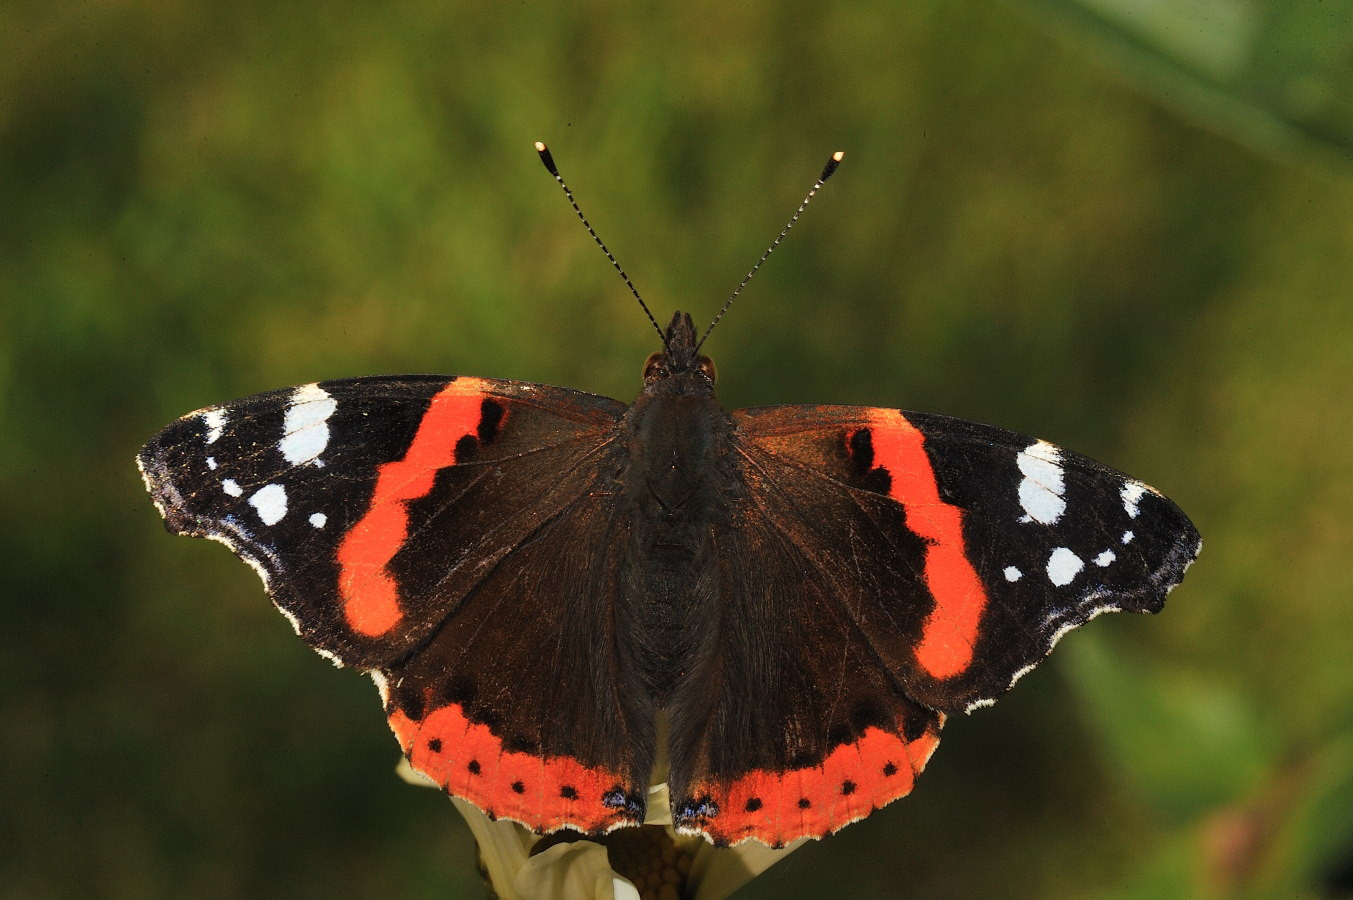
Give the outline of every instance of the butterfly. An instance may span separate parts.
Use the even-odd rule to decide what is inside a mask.
[[[567,828],[594,835],[644,822],[653,773],[668,784],[673,824],[724,846],[752,839],[777,848],[801,837],[823,837],[908,793],[936,747],[946,716],[990,704],[1048,655],[1061,636],[1105,611],[1157,612],[1202,547],[1196,528],[1175,504],[1145,484],[1081,455],[1005,429],[938,415],[859,406],[796,405],[724,411],[715,395],[716,372],[688,313],[677,312],[644,367],[642,390],[632,404],[563,388],[489,378],[406,375],[344,379],[274,391],[196,411],[170,424],[142,448],[137,464],[170,532],[222,541],[259,572],[273,601],[312,648],[337,664],[367,672],[378,686],[387,720],[412,767],[487,813],[545,833]],[[840,160],[838,153],[770,249],[777,245]]]

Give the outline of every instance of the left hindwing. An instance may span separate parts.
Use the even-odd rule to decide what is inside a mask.
[[[1061,635],[1105,611],[1157,612],[1200,550],[1201,538],[1181,509],[1151,487],[1086,457],[1014,432],[945,416],[871,408],[804,406],[742,410],[733,414],[745,476],[753,494],[797,512],[782,524],[795,542],[832,549],[821,565],[844,601],[874,614],[857,616],[860,638],[869,642],[915,700],[943,712],[963,710],[992,701],[1047,655]]]

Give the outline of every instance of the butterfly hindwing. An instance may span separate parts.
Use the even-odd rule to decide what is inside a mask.
[[[567,826],[593,833],[642,821],[655,744],[652,704],[638,685],[633,659],[607,650],[620,644],[614,612],[625,545],[623,529],[606,504],[610,493],[599,481],[557,514],[547,519],[475,584],[427,645],[382,673],[388,682],[390,721],[414,767],[459,796],[502,818],[510,818],[543,832]],[[462,525],[456,508],[426,522],[429,533],[455,533]]]
[[[735,411],[733,447],[740,475],[732,525],[714,539],[720,558],[726,679],[711,679],[677,701],[677,709],[710,705],[715,709],[694,750],[674,757],[673,778],[679,824],[730,843],[750,836],[771,844],[829,833],[906,793],[937,741],[944,714],[988,703],[1047,655],[1060,635],[1104,611],[1156,612],[1200,548],[1197,532],[1175,505],[1149,487],[1084,457],[1006,430],[940,416],[868,408],[796,406]],[[745,672],[735,668],[750,640],[758,664]],[[776,698],[765,707],[745,708],[752,695]]]
[[[684,830],[704,833],[717,843],[730,845],[751,837],[772,846],[831,833],[908,793],[937,744],[945,716],[911,699],[880,648],[862,635],[862,624],[874,622],[873,597],[861,589],[876,573],[850,569],[861,560],[837,552],[824,538],[868,527],[865,517],[840,494],[823,494],[821,503],[789,509],[781,504],[801,485],[752,484],[742,502],[734,504],[730,527],[715,537],[721,617],[716,624],[718,664],[711,678],[687,680],[672,702],[673,736],[670,782],[676,824]],[[890,644],[901,643],[905,632],[900,622],[885,622]]]

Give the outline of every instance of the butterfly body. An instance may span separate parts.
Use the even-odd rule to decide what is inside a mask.
[[[712,537],[727,524],[726,509],[738,479],[728,457],[733,423],[715,398],[711,368],[699,366],[693,353],[693,327],[688,316],[674,316],[672,349],[651,359],[645,371],[645,387],[624,418],[626,441],[619,479],[623,500],[619,513],[625,522],[630,552],[625,564],[622,600],[625,625],[644,685],[659,710],[671,702],[680,685],[710,651],[708,624],[718,616],[717,597],[710,580]]]
[[[1064,633],[1105,611],[1155,612],[1200,549],[1197,531],[1173,503],[1139,482],[1079,455],[1012,432],[946,417],[862,407],[792,406],[725,412],[715,398],[713,364],[699,354],[690,317],[677,314],[645,370],[645,385],[634,405],[554,387],[491,379],[403,376],[322,382],[200,410],[173,423],[144,446],[137,462],[171,532],[221,540],[260,571],[274,601],[311,646],[337,663],[369,672],[380,688],[387,718],[411,764],[455,795],[542,832],[568,827],[593,834],[643,822],[654,764],[669,785],[673,823],[722,844],[754,839],[773,846],[830,833],[909,792],[935,745],[946,715],[990,703],[1044,657]]]

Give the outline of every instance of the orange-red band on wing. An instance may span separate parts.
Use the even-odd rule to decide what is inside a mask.
[[[857,741],[837,747],[817,766],[780,773],[758,770],[732,783],[725,791],[699,786],[695,792],[708,791],[719,813],[693,827],[721,843],[733,844],[752,838],[774,847],[805,837],[821,838],[869,815],[873,811],[907,794],[939,742],[938,729],[929,729],[911,742],[897,733],[869,727]]]
[[[381,465],[370,504],[362,518],[346,533],[338,549],[339,585],[346,621],[358,633],[376,638],[397,626],[403,616],[398,602],[398,587],[387,567],[408,536],[408,502],[425,496],[432,488],[438,471],[455,463],[456,444],[465,436],[475,434],[481,419],[481,408],[487,387],[481,379],[461,378],[450,383],[433,398],[403,459]]]
[[[971,662],[980,619],[988,601],[981,581],[967,557],[962,528],[962,511],[940,499],[935,474],[924,448],[924,436],[899,411],[879,409],[871,411],[874,464],[887,470],[891,478],[890,496],[904,506],[907,528],[927,541],[924,577],[935,604],[925,623],[922,639],[914,655],[924,670],[936,678],[948,678],[963,672]]]
[[[469,721],[458,704],[449,704],[433,710],[417,721],[396,708],[389,716],[389,722],[413,768],[432,779],[451,794],[471,802],[495,818],[508,818],[545,833],[567,827],[598,833],[620,825],[637,824],[624,809],[602,799],[624,789],[620,774],[600,768],[588,767],[569,757],[544,758],[525,753],[507,751],[487,726]]]

